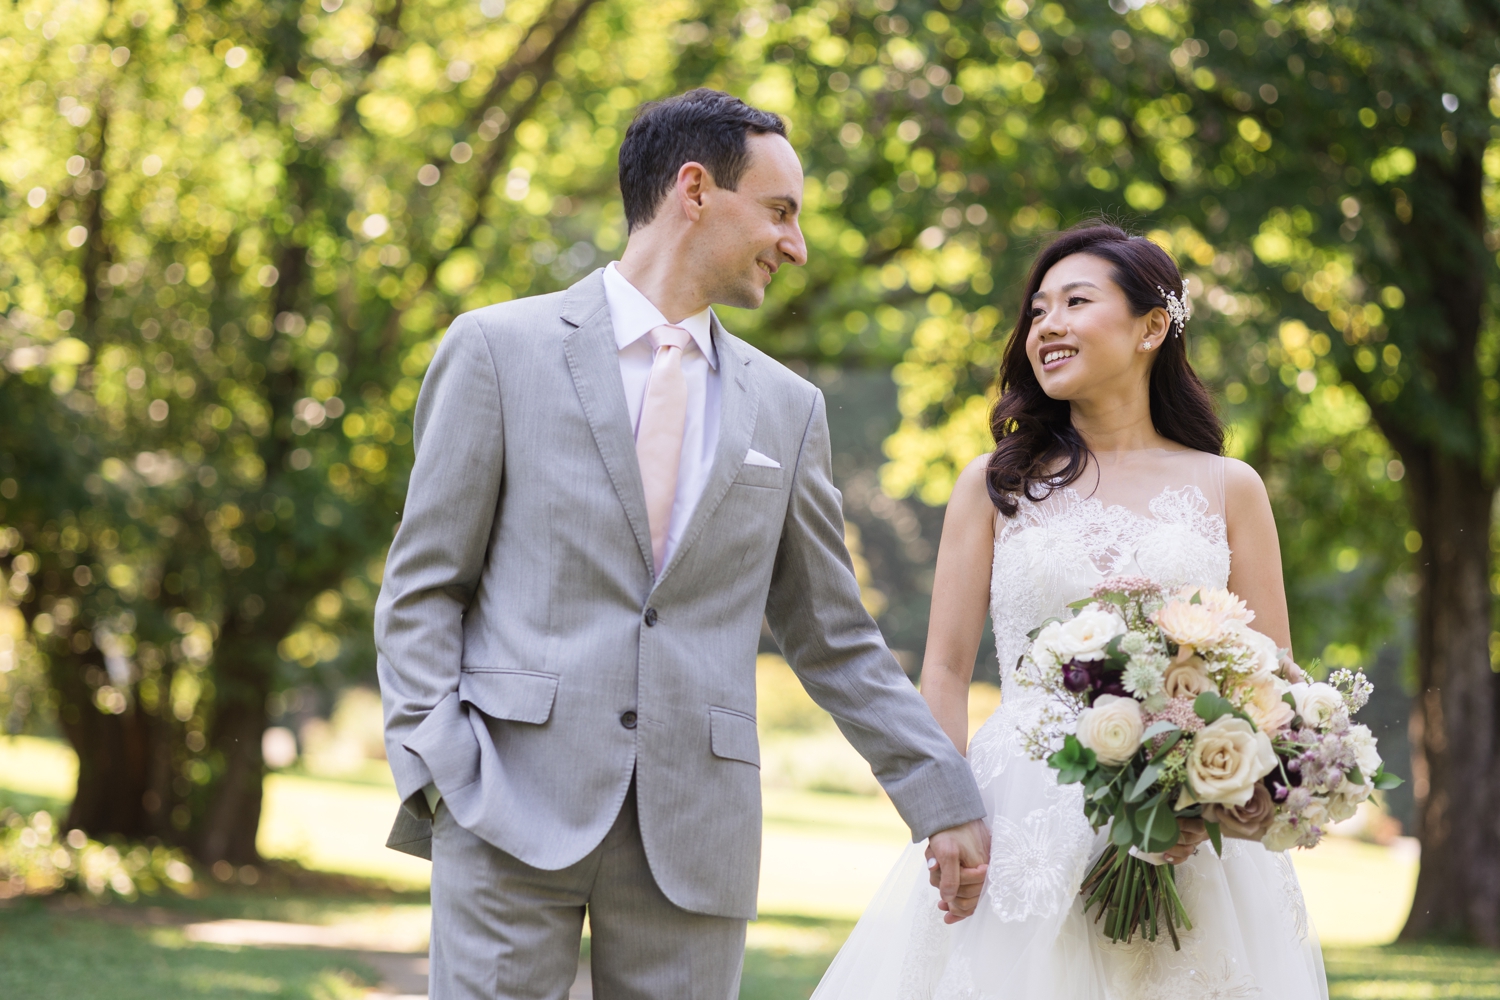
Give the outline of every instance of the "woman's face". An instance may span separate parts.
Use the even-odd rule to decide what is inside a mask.
[[[1059,260],[1045,275],[1030,304],[1032,320],[1027,340],[1027,354],[1043,391],[1054,400],[1082,400],[1103,391],[1145,391],[1153,355],[1164,339],[1168,326],[1165,310],[1158,308],[1136,317],[1125,295],[1112,278],[1113,265],[1100,258],[1079,252]]]

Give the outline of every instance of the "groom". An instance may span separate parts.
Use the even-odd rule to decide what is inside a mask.
[[[403,520],[390,550],[375,619],[390,764],[404,802],[390,846],[432,858],[432,1000],[562,1000],[574,976],[585,912],[589,916],[594,995],[602,1000],[727,1000],[737,993],[747,919],[756,914],[761,822],[754,663],[763,615],[801,681],[870,763],[917,840],[928,837],[951,919],[973,912],[989,850],[983,806],[971,774],[890,654],[862,604],[844,545],[840,495],[831,484],[828,430],[820,392],[719,325],[710,303],[757,308],[777,268],[806,260],[798,219],[804,177],[781,120],[722,93],[700,89],[641,109],[620,149],[620,183],[630,235],[622,259],[564,291],[464,313],[451,325],[428,371],[416,413],[416,455]]]

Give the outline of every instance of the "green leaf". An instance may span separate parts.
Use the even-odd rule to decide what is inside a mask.
[[[1090,597],[1069,603],[1065,607],[1076,610],[1080,610],[1094,603],[1097,599],[1093,597]]]
[[[1373,777],[1373,782],[1375,789],[1384,791],[1396,788],[1403,784],[1405,779],[1398,775],[1385,771],[1383,764]]]
[[[1345,772],[1345,778],[1354,784],[1363,785],[1365,780],[1360,769],[1356,766]]]
[[[1219,823],[1205,821],[1205,825],[1209,839],[1212,844],[1217,855],[1221,857],[1223,853],[1222,834]]]
[[[1208,725],[1225,715],[1234,714],[1233,705],[1226,699],[1213,691],[1201,693],[1194,701],[1194,712]]]
[[[1296,699],[1292,692],[1288,691],[1283,694],[1282,699],[1284,703],[1296,710]]]
[[[1201,591],[1195,591],[1195,592],[1190,599],[1189,604],[1198,605],[1202,603],[1201,595]]]
[[[1151,760],[1160,760],[1175,747],[1182,738],[1184,734],[1179,728],[1176,731],[1170,734],[1152,756]]]
[[[1179,728],[1174,723],[1164,720],[1159,720],[1147,728],[1142,735],[1142,742],[1149,740],[1159,735]]]
[[[1127,821],[1123,822],[1117,814],[1111,833],[1111,842],[1122,849],[1129,847],[1135,838],[1132,822],[1133,817],[1127,817]]]
[[[1163,797],[1157,806],[1153,808],[1148,833],[1148,841],[1146,850],[1153,852],[1165,851],[1176,844],[1178,837],[1178,826],[1176,816]]]
[[[1152,763],[1147,765],[1142,771],[1131,790],[1126,796],[1126,801],[1135,802],[1141,799],[1158,778],[1162,769],[1162,765],[1158,763]]]

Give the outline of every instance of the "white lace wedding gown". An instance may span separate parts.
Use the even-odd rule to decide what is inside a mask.
[[[1024,755],[1017,733],[1038,708],[1038,693],[1018,687],[1012,675],[1032,629],[1112,575],[1144,575],[1165,586],[1227,584],[1230,562],[1223,511],[1223,459],[1202,452],[1149,450],[1102,461],[1073,485],[1036,504],[1024,500],[1016,517],[998,519],[990,602],[1002,675],[1002,705],[973,737],[968,756],[987,806],[993,844],[988,878],[977,913],[956,925],[943,925],[920,843],[908,846],[827,972],[812,1000],[1241,1000],[1327,1000],[1321,953],[1290,858],[1252,843],[1225,839],[1222,860],[1207,843],[1177,869],[1178,886],[1194,927],[1183,933],[1179,952],[1164,933],[1157,942],[1111,943],[1083,907],[1079,889],[1088,864],[1102,851],[1108,831],[1095,835],[1082,815],[1080,785],[1058,786],[1053,769]]]

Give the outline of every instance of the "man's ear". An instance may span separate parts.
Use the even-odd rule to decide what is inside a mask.
[[[690,221],[697,222],[702,212],[707,191],[713,186],[712,177],[703,165],[695,161],[689,161],[680,167],[674,189],[675,196],[686,218]]]

